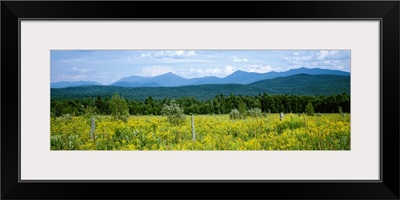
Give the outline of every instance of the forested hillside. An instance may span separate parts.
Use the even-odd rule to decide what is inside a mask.
[[[199,100],[207,100],[217,95],[222,94],[226,96],[231,94],[236,95],[249,96],[253,96],[264,93],[271,94],[282,94],[305,95],[311,96],[320,95],[329,95],[345,93],[350,94],[350,76],[322,75],[308,75],[302,74],[287,77],[283,77],[265,80],[246,85],[242,84],[214,84],[172,87],[142,87],[136,88],[128,87],[106,86],[90,86],[74,87],[55,89],[51,88],[51,98],[55,100],[66,99],[95,98],[98,96],[104,97],[111,97],[114,93],[118,93],[126,99],[133,100],[143,100],[149,97],[160,100],[164,98],[175,98],[192,97]]]

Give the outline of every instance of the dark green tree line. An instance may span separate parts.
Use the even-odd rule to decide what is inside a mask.
[[[256,96],[252,96],[230,95],[226,96],[222,94],[218,95],[211,99],[203,101],[198,100],[193,97],[187,97],[175,99],[175,100],[184,110],[184,114],[226,114],[230,113],[232,109],[237,109],[240,113],[252,108],[259,108],[263,112],[267,112],[276,113],[280,112],[289,113],[300,113],[305,112],[307,104],[311,104],[314,109],[315,113],[338,113],[341,106],[342,112],[350,113],[350,95],[345,93],[341,94],[326,96],[313,96],[291,95],[269,95],[264,93]],[[111,115],[113,112],[113,101],[110,97],[103,98],[99,96],[96,98],[88,98],[73,100],[51,100],[51,112],[52,116],[60,116],[64,114],[70,114],[75,116],[84,115],[85,111],[88,107],[96,107],[96,114],[105,115]],[[151,96],[142,101],[138,100],[129,100],[125,99],[127,108],[130,115],[161,115],[161,111],[164,105],[170,103],[173,99],[167,98],[160,100],[153,99]]]

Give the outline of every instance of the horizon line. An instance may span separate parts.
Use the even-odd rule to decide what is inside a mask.
[[[196,77],[188,78],[182,76],[170,71],[165,73],[153,76],[145,76],[135,75],[127,76],[123,77],[116,81],[112,82],[108,84],[104,84],[97,81],[89,80],[81,80],[71,81],[67,81],[49,82],[51,83],[70,82],[68,83],[79,82],[94,82],[98,83],[102,85],[109,85],[117,82],[121,80],[122,79],[134,76],[146,78],[152,78],[168,74],[172,74],[188,80],[197,78],[201,78],[212,77],[223,79],[239,71],[249,73],[262,74],[273,73],[271,72],[280,73],[287,72],[292,70],[301,69],[318,69],[334,71],[339,71],[343,72],[350,73],[350,72],[342,70],[336,69],[325,69],[317,67],[313,68],[301,67],[297,68],[290,69],[286,71],[271,71],[263,73],[255,72],[251,72],[243,70],[240,69],[235,71],[230,74],[226,75],[225,77],[209,76]]]

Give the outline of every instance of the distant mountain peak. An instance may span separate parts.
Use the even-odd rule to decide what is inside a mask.
[[[238,70],[232,73],[233,74],[258,74],[260,73],[254,72],[247,72],[242,70]]]
[[[131,85],[131,87],[137,86],[137,87],[146,85],[159,85],[168,87],[190,85],[215,84],[246,84],[253,83],[258,81],[280,77],[284,77],[299,74],[304,74],[313,75],[326,74],[346,76],[350,76],[350,73],[344,71],[336,70],[330,70],[318,68],[313,68],[299,67],[301,68],[291,69],[286,71],[280,72],[273,71],[265,73],[247,72],[242,70],[238,70],[223,78],[219,78],[214,76],[208,76],[192,78],[184,78],[172,72],[168,72],[160,75],[149,77],[135,76],[125,77],[115,83],[123,81],[132,83],[122,83],[126,85]]]
[[[152,77],[153,78],[173,78],[186,79],[182,77],[173,73],[174,72],[170,72],[156,76]]]
[[[172,72],[168,72],[161,75],[177,75]]]

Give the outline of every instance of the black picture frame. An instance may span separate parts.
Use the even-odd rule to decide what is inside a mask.
[[[221,1],[217,2],[205,1],[200,2],[178,1],[169,2],[165,1],[114,1],[1,1],[1,134],[1,199],[102,199],[202,199],[206,198],[245,199],[399,199],[399,62],[399,13],[400,3],[396,1],[270,1],[254,1],[250,2],[238,1]],[[381,19],[381,136],[381,181],[375,182],[362,181],[352,182],[326,182],[300,181],[296,182],[278,181],[269,182],[185,181],[175,182],[171,181],[125,182],[77,182],[73,181],[51,182],[19,182],[19,141],[18,134],[20,130],[19,123],[20,106],[19,69],[19,23],[21,18],[26,19],[149,19],[157,18],[182,19],[313,19],[334,19],[338,20],[359,19]],[[155,192],[148,193],[149,188]]]

